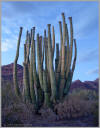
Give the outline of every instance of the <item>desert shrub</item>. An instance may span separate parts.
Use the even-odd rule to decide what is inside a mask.
[[[90,100],[98,100],[98,93],[97,92],[93,90],[83,89],[74,89],[69,95],[73,96],[77,96],[81,98],[79,99]]]
[[[99,103],[97,101],[93,106],[93,110],[94,122],[95,125],[98,126],[99,120]]]
[[[2,126],[24,126],[24,124],[30,124],[31,120],[32,121],[34,113],[35,113],[33,104],[27,103],[28,104],[23,103],[23,101],[17,97],[15,95],[14,90],[12,85],[8,83],[9,84],[7,84],[3,86],[2,87]]]
[[[34,119],[35,117],[34,112],[33,114],[34,109],[32,105],[33,104],[26,104],[28,105],[21,103],[17,104],[15,104],[4,109],[3,108],[2,115],[2,127],[3,125],[10,126],[8,125],[13,126],[20,126],[18,125],[23,126],[27,125],[25,124],[31,125],[33,117]]]
[[[5,84],[7,85],[2,85],[1,90],[2,104],[2,108],[4,108],[16,103],[19,103],[20,99],[15,96],[14,90],[13,86],[9,83]]]
[[[59,103],[55,105],[54,109],[59,117],[59,119],[63,119],[66,118],[68,119],[81,117],[91,115],[89,114],[96,115],[94,114],[96,109],[97,109],[96,105],[98,102],[97,94],[88,90],[76,90],[74,91],[67,96],[62,103]],[[91,97],[93,98],[90,98]]]

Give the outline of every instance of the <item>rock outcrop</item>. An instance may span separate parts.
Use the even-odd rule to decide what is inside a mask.
[[[2,66],[1,71],[1,80],[4,86],[4,83],[9,83],[13,84],[13,63],[10,64]],[[19,86],[21,88],[23,85],[23,66],[22,66],[18,64],[17,63],[18,74],[17,72]]]

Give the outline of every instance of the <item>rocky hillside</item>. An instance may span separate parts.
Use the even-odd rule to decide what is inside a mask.
[[[96,81],[88,81],[82,82],[79,80],[74,81],[72,84],[70,89],[72,90],[76,88],[89,89],[96,90],[97,92],[99,85],[99,79],[94,80]],[[2,66],[1,70],[2,82],[3,83],[7,82],[8,84],[8,82],[13,84],[13,63],[10,64]],[[18,81],[20,88],[23,86],[23,67],[22,66],[18,64],[17,66],[18,72],[17,76],[18,74]]]
[[[85,81],[83,82],[79,80],[74,81],[72,84],[70,89],[73,90],[75,88],[89,89],[93,90],[98,91],[99,83],[99,79],[94,80],[96,81]]]
[[[9,83],[13,84],[13,63],[10,64],[2,66],[1,71],[1,79],[4,86],[4,83]],[[23,83],[23,67],[21,65],[17,64],[17,68],[18,72],[17,77],[18,77],[18,81],[20,88],[22,87]]]

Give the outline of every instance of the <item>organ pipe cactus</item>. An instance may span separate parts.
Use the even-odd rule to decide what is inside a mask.
[[[68,29],[64,13],[62,13],[62,21],[64,22],[59,21],[60,39],[60,46],[59,43],[56,43],[55,36],[55,30],[53,25],[52,28],[52,35],[51,32],[51,24],[47,25],[48,34],[46,34],[46,28],[44,31],[44,38],[43,36],[39,36],[39,32],[35,41],[35,27],[31,28],[31,32],[27,31],[26,38],[24,46],[24,50],[23,77],[23,91],[24,95],[23,96],[25,100],[33,104],[36,110],[43,105],[50,107],[56,103],[58,101],[62,100],[68,93],[69,92],[72,81],[73,75],[75,68],[76,63],[77,53],[76,39],[74,39],[73,30],[72,17],[69,17],[70,28],[70,32]],[[14,63],[14,70],[13,74],[15,90],[16,94],[19,96],[20,94],[17,77],[17,62],[19,55],[19,50],[22,28],[20,28],[20,32],[19,36],[17,49],[16,56]],[[73,51],[73,48],[75,48],[74,58],[72,62]],[[55,55],[55,45],[56,47],[56,58]],[[53,64],[54,63],[55,60],[55,69]],[[70,33],[70,40],[69,37],[69,31]]]

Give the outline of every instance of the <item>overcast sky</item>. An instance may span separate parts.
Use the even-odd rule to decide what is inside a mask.
[[[24,56],[23,53],[23,45],[25,42],[25,36],[27,28],[29,31],[34,25],[36,28],[36,33],[38,33],[43,36],[44,29],[47,29],[47,24],[49,24],[54,25],[55,29],[56,42],[60,42],[59,29],[59,25],[58,23],[60,19],[62,21],[61,13],[64,12],[66,17],[66,21],[68,24],[68,28],[69,26],[69,21],[67,17],[72,16],[74,31],[74,38],[76,38],[77,44],[77,51],[78,51],[76,67],[73,80],[75,80],[79,79],[83,81],[88,80],[94,80],[99,77],[98,76],[98,72],[99,62],[98,60],[99,56],[99,47],[98,49],[99,43],[99,12],[98,14],[99,10],[99,6],[98,2],[69,2],[65,1],[67,2],[2,2],[2,54],[2,65],[4,65],[9,64],[13,62],[15,57],[16,51],[17,42],[19,31],[20,26],[24,27],[23,28],[23,32],[21,41],[20,54],[19,58],[18,63],[22,65]]]

